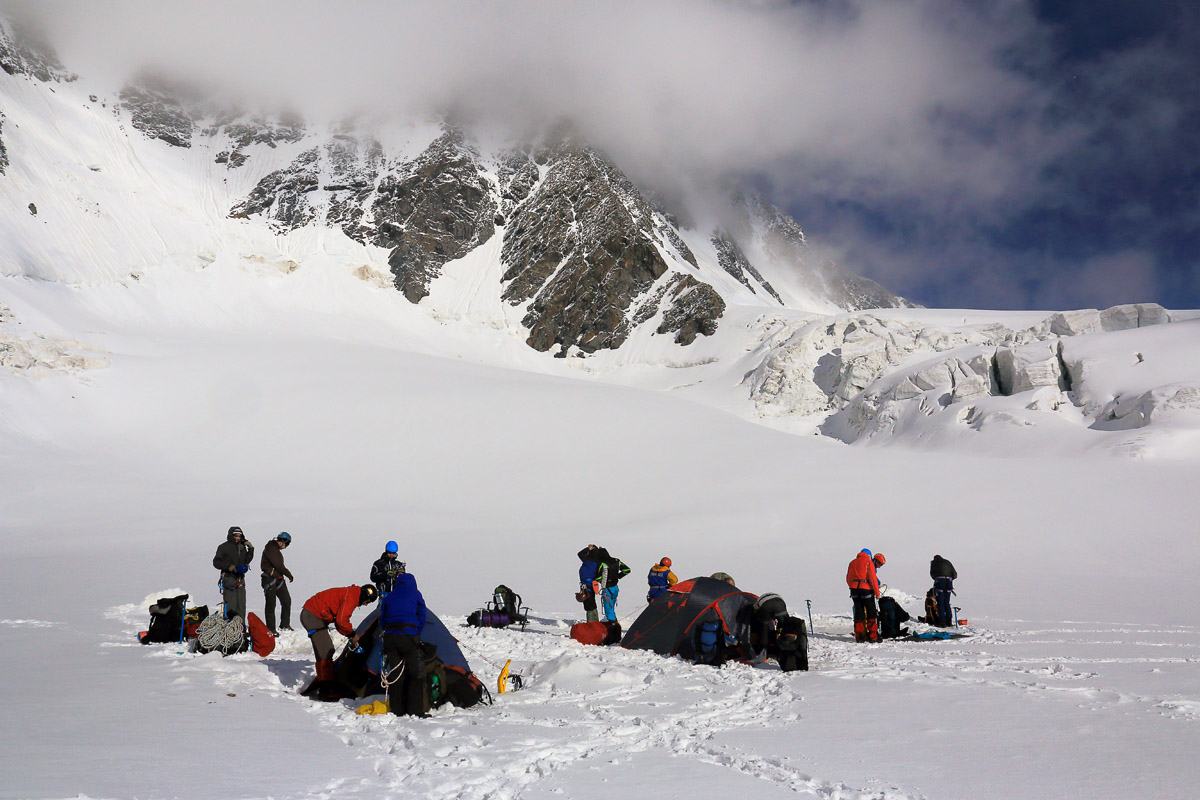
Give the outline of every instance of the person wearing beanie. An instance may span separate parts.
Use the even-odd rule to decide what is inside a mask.
[[[245,574],[249,571],[254,552],[254,546],[247,541],[240,527],[234,525],[228,529],[227,541],[218,546],[212,564],[220,573],[220,586],[222,591],[226,620],[236,616],[246,619],[246,607]]]

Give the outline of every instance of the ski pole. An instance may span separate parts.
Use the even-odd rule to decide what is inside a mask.
[[[807,607],[808,611],[809,621],[809,633],[815,632],[812,619],[811,608],[811,600],[806,600]]]

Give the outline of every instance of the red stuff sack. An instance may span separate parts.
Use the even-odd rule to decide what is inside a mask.
[[[570,633],[571,638],[585,645],[609,645],[618,643],[621,637],[621,625],[617,622],[611,622],[598,621],[592,622],[578,623],[572,626]]]
[[[248,625],[250,632],[253,651],[261,657],[269,656],[273,651],[275,646],[275,638],[271,636],[267,627],[255,613],[251,612],[248,615]]]

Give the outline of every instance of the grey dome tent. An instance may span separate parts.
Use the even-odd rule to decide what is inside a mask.
[[[723,659],[752,660],[755,654],[750,642],[755,595],[738,589],[723,581],[705,577],[698,577],[677,584],[655,598],[627,630],[621,642],[623,648],[650,650],[664,656],[679,656],[690,661],[709,661],[702,648],[702,636],[716,632]]]

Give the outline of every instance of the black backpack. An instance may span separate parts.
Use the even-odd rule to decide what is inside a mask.
[[[781,671],[785,672],[794,671],[807,671],[809,667],[808,662],[808,637],[804,620],[793,616],[787,616],[780,620],[777,635],[777,640],[779,652],[778,659]]]
[[[143,644],[179,642],[186,638],[185,621],[187,594],[183,594],[172,598],[161,598],[153,605],[149,607],[150,621],[146,636],[141,640]]]
[[[901,628],[901,624],[910,620],[910,615],[891,597],[884,596],[879,598],[879,634],[882,639],[898,638],[908,634],[908,629]]]
[[[627,576],[631,573],[631,568],[618,558],[613,557],[609,562],[610,572],[615,575],[614,582],[619,580]]]

